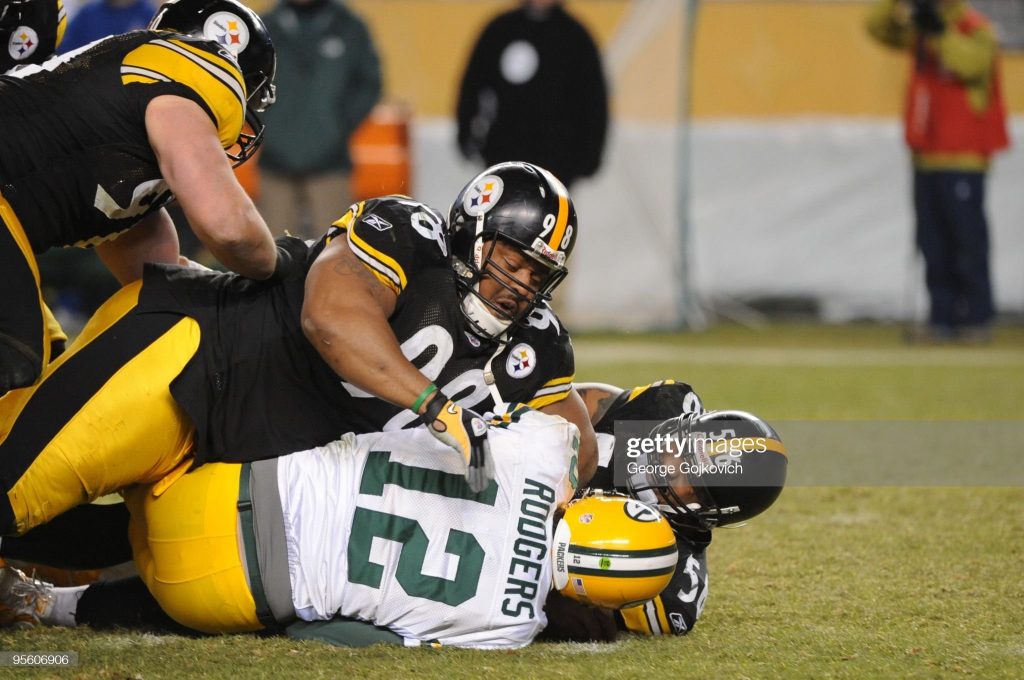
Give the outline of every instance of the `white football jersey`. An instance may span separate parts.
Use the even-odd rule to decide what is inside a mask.
[[[423,428],[345,437],[332,444],[280,458],[278,473],[295,610],[303,620],[327,620],[338,614],[386,627],[410,641],[476,648],[523,647],[547,624],[543,606],[551,584],[550,549],[553,511],[570,499],[576,487],[578,428],[561,418],[523,409],[489,433],[495,478],[483,492],[472,494],[463,476],[464,464],[459,453],[439,442]]]

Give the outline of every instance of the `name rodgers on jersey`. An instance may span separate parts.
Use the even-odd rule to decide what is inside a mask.
[[[510,562],[501,610],[506,616],[515,617],[526,616],[533,619],[536,615],[537,605],[536,601],[548,551],[550,527],[546,524],[556,498],[554,489],[533,479],[526,478],[522,492],[517,529],[518,536],[513,546],[514,557]]]

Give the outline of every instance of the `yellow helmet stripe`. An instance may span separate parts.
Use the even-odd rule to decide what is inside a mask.
[[[773,452],[778,453],[788,458],[788,452],[786,446],[780,440],[765,438],[764,441],[767,447],[767,452]]]
[[[558,213],[556,216],[556,221],[547,245],[554,250],[559,250],[568,225],[569,209],[569,201],[568,192],[565,186],[556,177],[546,170],[538,167],[538,169],[547,180],[550,186],[555,189],[558,201]]]

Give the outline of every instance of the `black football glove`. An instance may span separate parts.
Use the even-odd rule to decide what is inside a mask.
[[[934,0],[913,0],[913,5],[911,17],[914,25],[925,35],[938,35],[944,32],[945,28],[945,23],[940,14]]]
[[[465,476],[472,492],[478,493],[484,490],[493,476],[493,471],[488,438],[488,429],[484,420],[474,411],[460,407],[441,392],[437,392],[420,418],[432,435],[461,454],[467,466]]]

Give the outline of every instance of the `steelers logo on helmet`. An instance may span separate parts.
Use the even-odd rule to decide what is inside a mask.
[[[508,374],[512,377],[517,379],[526,377],[532,373],[536,364],[536,354],[534,349],[529,344],[523,343],[519,343],[514,347],[508,356],[506,364]]]
[[[215,41],[236,56],[248,46],[250,37],[248,27],[242,19],[231,12],[221,11],[211,14],[206,20],[204,26],[204,34],[210,39]]]
[[[16,61],[22,61],[30,57],[37,50],[39,43],[38,35],[34,29],[28,26],[23,25],[15,29],[10,36],[8,46],[8,51],[11,58]]]
[[[465,195],[463,202],[463,209],[469,215],[475,217],[484,214],[497,204],[503,192],[504,184],[501,178],[493,175],[486,175],[478,180]]]

